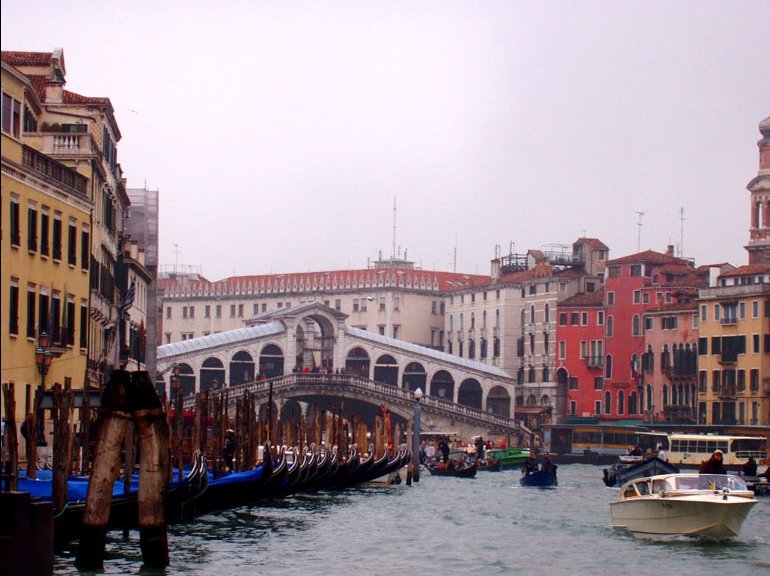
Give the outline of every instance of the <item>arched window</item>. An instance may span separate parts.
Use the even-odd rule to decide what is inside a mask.
[[[533,304],[530,308],[530,322],[534,324],[535,322],[535,307]]]
[[[618,392],[618,415],[621,415],[625,413],[625,394],[622,390]]]
[[[487,326],[487,312],[485,311],[483,311],[482,320],[482,329],[486,330]]]
[[[546,323],[550,322],[550,307],[548,303],[546,303],[544,309],[544,322]]]
[[[640,334],[640,318],[637,314],[633,316],[632,325],[632,335],[635,336],[639,336]]]
[[[614,317],[612,316],[608,316],[606,322],[606,336],[609,337],[613,337],[614,335]]]
[[[524,327],[526,323],[526,313],[523,307],[520,313],[520,321],[521,329],[522,333],[524,331]]]
[[[607,415],[611,414],[611,393],[607,390],[604,395],[604,413]]]
[[[471,330],[475,329],[475,313],[473,312],[471,312],[470,323],[470,328]]]
[[[612,358],[611,354],[606,356],[605,369],[605,378],[610,379],[612,378]]]
[[[495,326],[496,328],[500,328],[500,311],[498,308],[496,311]]]
[[[453,315],[450,314],[449,319],[449,328],[450,334],[453,334],[454,332],[454,319]]]
[[[460,313],[459,319],[460,325],[459,324],[459,329],[462,333],[464,330],[464,314],[462,313]]]

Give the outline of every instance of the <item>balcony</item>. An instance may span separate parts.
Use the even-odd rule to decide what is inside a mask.
[[[728,400],[737,398],[737,391],[735,385],[722,385],[722,386],[718,393],[718,397],[721,399],[726,399]]]
[[[588,368],[603,369],[604,365],[604,356],[588,356],[583,358],[584,363]]]
[[[695,379],[697,372],[687,367],[668,366],[663,369],[664,374],[671,380]]]
[[[718,362],[723,365],[731,365],[737,363],[737,359],[738,353],[731,351],[723,351],[718,358]]]
[[[722,326],[733,326],[737,325],[738,321],[736,317],[732,316],[730,317],[726,317],[721,319],[721,322],[720,320]]]

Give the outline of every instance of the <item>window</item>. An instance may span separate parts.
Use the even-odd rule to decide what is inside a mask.
[[[90,234],[88,229],[81,229],[81,269],[86,272],[89,268],[90,254]],[[47,241],[47,231],[46,233],[46,243]]]
[[[612,316],[607,317],[606,329],[606,333],[607,337],[613,337],[614,335],[614,320]]]
[[[166,306],[166,319],[171,319],[172,317],[172,309],[169,305],[167,308]]]
[[[21,122],[21,103],[8,94],[2,93],[2,132],[10,135],[16,138],[20,138]]]
[[[750,390],[753,394],[759,391],[759,369],[750,369]]]
[[[37,252],[37,210],[34,204],[28,208],[28,250],[32,252]]]
[[[641,300],[641,293],[638,289],[633,292],[633,303],[635,304],[639,304]]]
[[[760,353],[760,341],[759,334],[753,334],[752,337],[752,353],[756,354]]]
[[[721,318],[721,307],[719,304],[715,304],[714,307],[714,320],[719,321]]]
[[[607,355],[605,363],[605,378],[607,379],[611,379],[612,377],[612,357],[611,355]]]
[[[566,359],[567,349],[567,342],[565,341],[559,341],[559,359]]]
[[[400,310],[400,297],[398,296],[394,296],[393,301],[394,301],[394,305],[393,306],[394,310]]]
[[[607,306],[611,306],[615,304],[615,293],[613,292],[608,292],[607,295]]]
[[[581,324],[582,326],[586,326],[588,323],[588,313],[586,312],[582,312],[581,315]]]
[[[568,314],[565,312],[561,312],[559,315],[559,325],[562,326],[567,326],[567,324]]]
[[[72,221],[70,221],[68,231],[68,264],[74,267],[77,263],[77,229],[76,224]]]
[[[649,304],[650,300],[650,296],[648,292],[646,292],[642,294],[642,303],[645,304]]]
[[[579,386],[578,379],[577,377],[570,377],[569,380],[569,389],[572,390],[578,390]]]
[[[242,304],[238,304],[238,317],[241,318],[244,316],[244,305]]]
[[[62,225],[61,216],[57,214],[54,215],[53,230],[53,240],[52,247],[53,245],[52,255],[53,259],[60,262],[62,258]]]
[[[336,299],[335,302],[335,310],[340,311],[341,311],[341,301],[340,299]],[[383,307],[380,309],[384,309],[384,299],[383,297],[381,305]]]
[[[393,328],[393,337],[394,339],[398,339],[400,336],[400,326],[396,325],[394,325]]]
[[[41,256],[49,256],[50,252],[49,237],[50,232],[49,215],[47,208],[43,207],[41,211],[40,234],[40,250]]]
[[[632,321],[632,335],[635,336],[639,336],[641,332],[640,319],[639,315],[634,315]]]
[[[610,266],[608,269],[608,277],[611,278],[619,278],[620,276],[620,267],[618,266]]]
[[[599,376],[594,378],[594,390],[602,390],[603,388],[603,377]]]
[[[437,314],[438,305],[437,301],[433,300],[431,304],[431,313],[433,314]]]
[[[230,317],[233,318],[236,316],[236,306],[235,304],[231,304],[230,307]],[[279,307],[281,307],[280,304],[282,303],[279,303]]]
[[[20,215],[18,199],[12,196],[10,203],[10,241],[12,246],[19,247],[20,245],[21,234],[20,229],[20,220],[19,222]]]
[[[189,316],[190,318],[194,318],[195,316],[195,307],[193,306],[189,306]]]
[[[27,311],[26,334],[27,338],[35,338],[36,334],[36,295],[34,286],[28,286],[27,293]]]
[[[18,335],[19,295],[18,281],[16,279],[12,279],[11,281],[9,297],[9,333],[13,335]]]
[[[580,319],[579,313],[573,311],[570,315],[570,325],[575,326],[579,325],[579,317]]]
[[[653,329],[654,324],[654,320],[651,316],[646,316],[644,319],[644,330],[647,331],[652,331]]]
[[[633,264],[630,266],[629,273],[630,271],[630,276],[635,277],[643,276],[642,275],[642,265],[638,264]]]
[[[597,314],[597,325],[604,325],[604,313],[603,311],[599,311]]]
[[[661,320],[662,330],[673,330],[677,329],[678,322],[678,318],[674,316],[664,317]]]
[[[87,348],[88,342],[88,307],[86,303],[81,302],[80,307],[80,323],[79,344],[80,348]]]

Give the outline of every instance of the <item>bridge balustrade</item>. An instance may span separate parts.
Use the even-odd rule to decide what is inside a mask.
[[[405,405],[413,406],[415,402],[414,393],[391,385],[369,380],[352,374],[293,373],[268,379],[241,384],[224,389],[231,399],[241,398],[247,391],[256,397],[267,397],[272,387],[274,394],[289,391],[293,388],[309,385],[319,385],[347,386],[352,392],[365,390]],[[485,412],[481,410],[432,396],[424,395],[420,402],[424,409],[430,409],[454,417],[463,417],[467,420],[521,433],[531,434],[530,430],[517,421],[497,414]],[[184,399],[184,409],[192,409],[195,405],[194,396],[189,396]]]

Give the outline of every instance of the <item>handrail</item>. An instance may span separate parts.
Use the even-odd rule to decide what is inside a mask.
[[[401,389],[395,386],[374,381],[352,374],[294,373],[237,385],[226,388],[229,398],[241,398],[247,391],[253,395],[266,396],[272,388],[274,394],[279,394],[297,386],[318,385],[350,386],[353,391],[368,391],[401,403],[414,405],[414,391]],[[470,420],[517,431],[526,434],[532,434],[531,430],[516,420],[432,396],[424,395],[420,401],[422,406],[456,417],[460,416]],[[189,409],[195,406],[194,396],[189,396],[184,399],[183,407]]]

